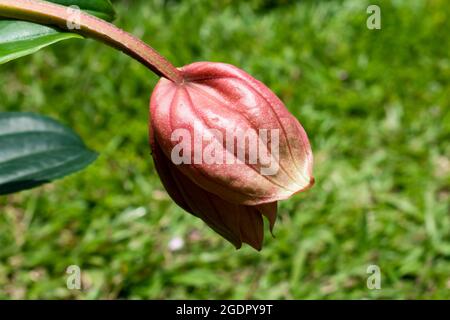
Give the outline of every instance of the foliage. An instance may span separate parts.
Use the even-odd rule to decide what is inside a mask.
[[[68,32],[64,32],[55,27],[51,27],[25,21],[19,21],[11,19],[5,19],[0,17],[0,64],[31,54],[45,47],[63,40],[82,37],[73,33]],[[114,11],[109,0],[49,0],[60,5],[76,6],[81,9],[100,18],[111,21],[114,17]]]
[[[82,141],[73,131],[46,117],[22,112],[0,112],[0,195],[9,194],[40,185],[80,170],[96,159],[97,155],[86,147]]]

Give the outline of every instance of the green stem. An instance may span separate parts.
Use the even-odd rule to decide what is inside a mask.
[[[123,52],[137,60],[157,74],[177,83],[183,82],[183,78],[182,73],[167,60],[152,48],[139,39],[128,33],[105,21],[83,12],[80,12],[76,22],[79,24],[80,29],[69,29],[68,25],[73,19],[73,11],[68,10],[68,7],[39,0],[0,0],[0,17],[12,18],[29,21],[47,25],[54,25],[65,30],[83,35],[103,42]]]

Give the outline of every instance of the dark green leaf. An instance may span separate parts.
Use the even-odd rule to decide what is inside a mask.
[[[97,154],[86,147],[81,139],[70,129],[49,118],[29,113],[0,113],[0,195],[12,193],[37,186],[78,171],[90,164],[96,159]]]
[[[13,20],[0,19],[0,64],[34,53],[42,48],[63,40],[74,38],[83,38],[73,33],[63,32],[57,28],[37,24],[29,22]],[[74,5],[85,11],[98,17],[109,21],[113,19],[115,14],[114,10],[109,0],[51,0],[51,2],[69,6]]]

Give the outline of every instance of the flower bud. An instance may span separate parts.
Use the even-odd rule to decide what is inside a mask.
[[[259,250],[262,244],[263,232],[262,214],[268,218],[272,229],[275,220],[277,201],[285,199],[312,186],[314,182],[312,175],[312,153],[306,133],[298,121],[266,86],[243,71],[233,66],[221,63],[199,62],[181,68],[185,80],[181,83],[174,83],[162,77],[152,95],[150,106],[151,147],[156,168],[170,196],[184,209],[200,218],[239,249],[243,241]]]

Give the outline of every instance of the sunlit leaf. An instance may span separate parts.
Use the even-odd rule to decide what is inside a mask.
[[[0,64],[31,54],[45,47],[60,41],[73,38],[83,38],[76,34],[62,31],[55,27],[51,27],[29,22],[23,21],[4,19],[0,18]],[[58,4],[70,6],[74,5],[87,12],[100,18],[110,21],[114,19],[115,12],[109,0],[52,0],[50,1]]]

